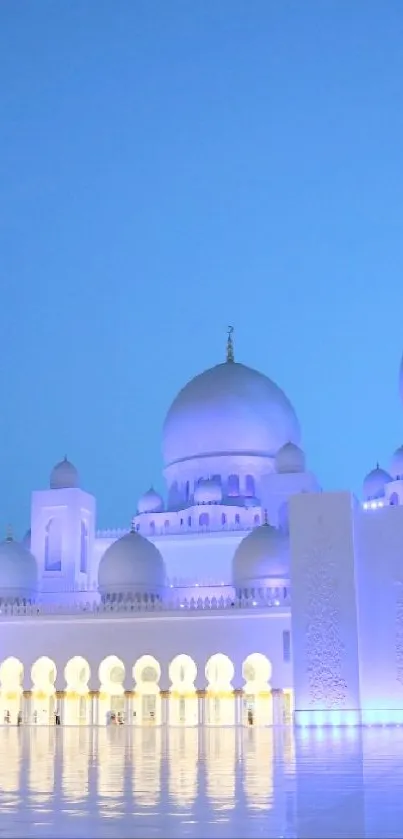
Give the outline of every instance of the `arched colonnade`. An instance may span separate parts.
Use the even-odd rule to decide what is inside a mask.
[[[219,653],[210,657],[205,666],[206,687],[202,690],[196,690],[197,665],[186,653],[175,656],[169,666],[170,689],[166,692],[160,689],[161,668],[157,659],[149,655],[140,656],[132,668],[133,685],[129,691],[125,687],[127,677],[125,665],[119,657],[112,654],[103,660],[98,668],[99,688],[96,692],[89,688],[91,672],[87,659],[76,655],[68,661],[64,669],[65,688],[60,692],[55,686],[57,671],[55,663],[46,656],[37,659],[31,668],[31,690],[23,691],[24,666],[17,658],[10,657],[0,662],[0,725],[17,724],[50,725],[106,725],[110,724],[196,726],[202,724],[213,726],[253,725],[266,726],[291,722],[291,691],[272,691],[270,681],[272,668],[269,659],[260,653],[251,654],[244,661],[242,667],[243,685],[241,689],[234,689],[234,665],[230,658]]]

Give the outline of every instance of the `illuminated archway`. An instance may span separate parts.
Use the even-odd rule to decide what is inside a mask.
[[[31,695],[31,713],[30,715],[32,723],[38,725],[50,725],[54,723],[55,719],[56,704],[55,697],[55,683],[57,672],[56,665],[51,659],[46,656],[41,656],[33,665],[31,669],[31,677],[33,685]]]
[[[197,726],[198,722],[198,700],[195,685],[194,683],[197,675],[197,667],[193,659],[187,655],[183,654],[178,654],[171,662],[169,668],[169,675],[171,682],[169,706],[169,721],[171,725]]]
[[[248,656],[244,661],[242,667],[242,674],[245,681],[243,688],[243,723],[246,725],[271,726],[273,723],[273,704],[270,681],[272,670],[272,665],[268,658],[262,654],[255,653]]]
[[[133,723],[137,725],[160,725],[162,721],[162,709],[159,682],[161,675],[161,669],[158,661],[152,655],[145,655],[138,659],[133,667],[133,677],[135,681],[133,704]]]
[[[207,725],[235,725],[235,701],[232,683],[234,672],[234,667],[233,663],[229,657],[223,654],[214,654],[207,662],[205,669],[205,675],[208,683],[206,693],[206,721]]]
[[[90,668],[88,662],[82,656],[75,656],[67,662],[64,672],[64,676],[66,683],[63,712],[63,723],[66,725],[86,725],[90,723],[91,711],[91,705],[88,684],[90,677]]]
[[[125,693],[124,689],[125,669],[123,662],[116,655],[110,655],[101,662],[98,673],[100,682],[100,690],[98,704],[98,721],[100,725],[106,725],[112,723],[120,723],[124,721],[125,709]]]
[[[0,666],[0,725],[17,724],[19,715],[21,713],[22,697],[22,686],[24,670],[22,662],[18,659],[14,657],[9,657],[2,662]]]

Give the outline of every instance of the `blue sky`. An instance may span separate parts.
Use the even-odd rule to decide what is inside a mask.
[[[308,462],[326,488],[360,488],[363,475],[379,460],[386,467],[393,449],[403,441],[402,409],[398,391],[398,371],[402,349],[403,275],[403,6],[400,0],[326,0],[228,0],[195,2],[134,0],[2,0],[0,16],[0,529],[10,520],[19,534],[29,525],[30,490],[46,486],[51,465],[67,453],[79,469],[83,486],[97,496],[99,526],[125,526],[135,510],[137,498],[152,483],[162,490],[161,427],[171,400],[189,378],[224,358],[227,324],[235,324],[236,358],[267,373],[287,392],[299,415]]]

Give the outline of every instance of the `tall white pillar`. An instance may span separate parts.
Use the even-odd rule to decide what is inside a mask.
[[[292,655],[293,662],[296,724],[359,724],[361,720],[357,616],[355,578],[354,533],[354,500],[350,493],[304,493],[290,497]]]

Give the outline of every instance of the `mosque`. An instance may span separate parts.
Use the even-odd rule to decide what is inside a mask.
[[[347,492],[323,492],[315,475],[307,467],[297,415],[285,393],[265,375],[234,360],[233,328],[229,329],[225,360],[195,377],[178,393],[166,415],[162,437],[166,500],[151,487],[141,497],[129,529],[96,530],[96,498],[81,488],[78,471],[66,457],[52,469],[48,488],[32,492],[31,527],[21,544],[9,534],[0,546],[0,724],[64,725],[106,725],[112,721],[137,726],[191,726],[363,724],[403,723],[403,447],[394,453],[389,473],[378,466],[365,477],[362,501]]]

